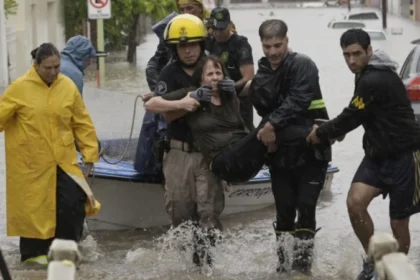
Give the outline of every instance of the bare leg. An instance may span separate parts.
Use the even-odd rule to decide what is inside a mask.
[[[362,183],[353,183],[349,191],[347,199],[347,203],[348,211],[351,223],[354,231],[361,243],[366,253],[368,252],[368,247],[370,239],[374,232],[374,226],[371,218],[367,210],[370,203],[375,197],[381,194],[381,190],[372,186]]]
[[[391,227],[394,235],[398,242],[399,246],[399,251],[408,254],[409,249],[410,245],[410,239],[409,222],[410,218],[405,218],[407,219],[399,220],[391,220]]]

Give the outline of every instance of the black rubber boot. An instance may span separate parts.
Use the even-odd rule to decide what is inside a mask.
[[[193,242],[194,246],[193,261],[197,266],[202,267],[205,262],[211,267],[213,266],[213,259],[210,251],[210,247],[215,247],[217,238],[216,234],[214,229],[210,229],[205,232],[200,228],[197,228],[194,232],[194,238]]]
[[[287,243],[288,239],[292,239],[293,238],[289,238],[294,235],[294,231],[282,231],[277,229],[276,222],[273,222],[273,225],[275,232],[277,244],[277,253],[279,261],[276,271],[280,273],[287,273],[290,269],[290,256],[285,247]]]
[[[295,233],[295,237],[296,241],[294,249],[294,255],[292,267],[292,270],[306,275],[310,275],[312,266],[313,259],[314,243],[314,239],[316,231],[309,229],[296,229]]]

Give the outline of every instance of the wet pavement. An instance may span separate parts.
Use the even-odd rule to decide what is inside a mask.
[[[343,31],[327,29],[327,24],[332,18],[341,19],[346,12],[345,8],[318,9],[275,9],[271,17],[269,9],[233,10],[231,15],[239,33],[247,36],[252,46],[255,64],[262,55],[257,31],[260,23],[267,18],[281,18],[289,25],[289,45],[293,50],[310,56],[319,66],[321,86],[330,117],[336,116],[349,101],[353,92],[354,75],[348,70],[341,53],[339,38]],[[175,238],[172,234],[163,235],[168,228],[157,228],[149,230],[92,233],[83,243],[82,247],[86,260],[78,272],[79,279],[127,280],[134,279],[205,279],[191,263],[190,255],[171,247]],[[313,270],[315,279],[355,279],[361,267],[361,247],[352,231],[346,208],[346,196],[353,175],[363,155],[361,142],[363,129],[359,128],[346,137],[345,141],[334,145],[333,164],[342,170],[334,178],[332,193],[323,195],[320,199],[317,216],[318,227],[322,227],[316,238],[316,256]],[[281,279],[275,272],[276,262],[274,233],[271,225],[275,215],[275,210],[271,207],[260,211],[229,216],[222,221],[225,228],[224,239],[216,251],[214,279]],[[155,48],[158,39],[153,35],[149,35],[146,42],[138,47],[138,66],[130,66],[124,62],[107,65],[107,77],[102,89],[85,88],[84,98],[97,128],[100,139],[129,137],[135,94],[149,92],[144,77],[144,67]],[[401,65],[412,47],[409,42],[420,37],[420,26],[405,19],[389,16],[388,28],[403,28],[403,35],[390,35],[388,41],[376,41],[372,43],[374,49],[381,48]],[[3,152],[0,162],[0,182],[2,197],[0,212],[1,247],[17,279],[45,279],[45,272],[28,270],[21,267],[18,261],[17,238],[5,238],[4,176],[5,172]],[[374,201],[369,209],[375,224],[375,230],[390,232],[388,213],[388,200],[379,199]],[[419,215],[411,220],[412,246],[409,256],[415,265],[420,268],[420,230]],[[134,135],[138,135],[144,110],[140,102],[137,107],[137,114]],[[94,72],[88,74],[86,87],[95,87]],[[367,25],[371,29],[380,28],[381,21]]]

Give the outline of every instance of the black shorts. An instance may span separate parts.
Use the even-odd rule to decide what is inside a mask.
[[[395,220],[407,218],[416,213],[420,213],[420,151],[403,153],[402,156],[396,159],[381,160],[372,158],[368,156],[364,157],[353,179],[352,183],[360,182],[381,189],[384,199],[388,193],[390,197],[390,218]]]

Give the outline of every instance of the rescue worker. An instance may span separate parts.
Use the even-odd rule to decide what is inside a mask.
[[[250,94],[251,100],[257,112],[263,119],[258,132],[257,137],[274,152],[269,155],[267,162],[270,171],[272,188],[276,206],[277,218],[274,224],[278,245],[279,264],[277,271],[286,274],[291,259],[286,250],[287,240],[294,236],[295,246],[292,267],[293,273],[309,275],[310,273],[313,255],[314,239],[316,231],[316,204],[325,180],[328,164],[331,159],[331,147],[328,143],[314,147],[310,146],[306,143],[306,137],[310,131],[316,119],[328,119],[328,114],[321,93],[317,66],[308,56],[298,53],[288,51],[288,27],[284,21],[276,19],[264,21],[258,29],[263,51],[265,56],[259,60],[258,69],[250,87]],[[288,137],[296,138],[292,143],[276,146],[276,135],[283,135],[287,128],[293,125],[297,128],[288,130]],[[296,212],[298,212],[297,222],[295,224]]]
[[[165,178],[165,190],[166,210],[171,219],[173,227],[175,227],[188,220],[196,221],[202,230],[210,235],[213,228],[221,229],[219,217],[224,208],[224,198],[222,182],[209,170],[207,163],[204,159],[194,140],[184,117],[182,117],[168,124],[167,136],[169,140],[169,149],[166,153],[163,162],[163,170]],[[175,17],[168,25],[165,31],[165,40],[176,59],[162,70],[157,87],[155,91],[159,96],[153,97],[145,103],[146,110],[156,113],[163,113],[166,119],[169,114],[183,114],[183,110],[194,111],[199,105],[198,101],[188,96],[178,101],[164,101],[165,94],[180,89],[192,86],[193,82],[192,77],[195,68],[200,59],[204,54],[204,41],[208,35],[202,20],[195,16],[186,14]],[[201,265],[205,262],[211,265],[211,259],[203,260],[196,250],[193,257],[196,264]]]
[[[91,63],[91,59],[97,57],[97,53],[95,49],[90,40],[86,37],[78,35],[69,39],[66,44],[61,54],[61,67],[60,72],[68,77],[77,85],[79,91],[83,96],[83,90],[84,80],[83,82],[84,71]]]
[[[171,58],[172,53],[168,48],[164,40],[160,40],[156,51],[154,56],[149,59],[146,69],[146,77],[150,90],[153,92],[157,84],[159,75],[162,69],[167,65]],[[209,12],[206,10],[201,0],[175,0],[178,11],[182,14],[190,14],[200,18],[202,20],[210,16]]]
[[[239,101],[236,95],[235,82],[228,78],[228,73],[222,60],[216,56],[211,55],[203,58],[198,65],[193,75],[193,81],[194,87],[182,89],[163,95],[163,100],[180,100],[188,95],[200,102],[200,107],[195,108],[194,113],[186,111],[181,114],[167,115],[167,121],[171,122],[185,115],[186,121],[197,144],[205,160],[209,165],[213,173],[221,179],[230,183],[245,182],[254,177],[261,169],[265,162],[265,157],[267,153],[267,147],[256,138],[257,130],[249,133],[240,114]]]
[[[363,141],[365,155],[353,178],[347,199],[348,212],[353,229],[367,254],[370,239],[374,232],[374,226],[367,209],[373,199],[382,194],[384,198],[389,194],[390,198],[390,205],[389,212],[392,231],[399,244],[399,250],[407,255],[410,245],[410,233],[409,226],[410,216],[420,211],[419,200],[420,150],[420,126],[414,115],[406,89],[397,72],[398,66],[382,51],[373,52],[369,35],[364,30],[356,29],[349,29],[341,35],[340,43],[344,58],[349,68],[356,76],[354,94],[349,104],[340,115],[330,121],[315,127],[308,137],[308,141],[316,144],[344,135],[362,125],[365,130]],[[374,262],[365,258],[363,268],[357,279],[362,280],[373,279],[374,273]]]
[[[47,254],[53,238],[69,239],[77,242],[81,238],[85,216],[98,212],[100,204],[96,202],[84,176],[88,175],[98,158],[98,146],[95,129],[81,96],[75,84],[68,78],[60,73],[60,54],[54,45],[47,43],[32,52],[34,64],[27,73],[13,82],[6,90],[0,100],[0,130],[5,132],[6,160],[7,236],[20,236],[20,246],[21,262],[47,264]],[[78,144],[87,168],[84,175],[77,161],[75,139]]]
[[[212,28],[213,32],[208,51],[212,54],[220,57],[228,71],[230,78],[235,81],[236,89],[240,103],[240,107],[241,115],[249,131],[251,131],[255,128],[253,122],[253,107],[248,95],[249,84],[254,76],[254,65],[252,52],[252,48],[249,43],[247,38],[232,31],[231,27],[232,23],[229,10],[225,8],[214,8],[211,13],[211,20],[214,22]]]
[[[136,154],[133,166],[136,171],[138,171],[143,180],[147,182],[152,182],[159,183],[164,182],[160,152],[156,151],[155,147],[160,146],[167,130],[166,124],[160,114],[155,114],[151,112],[146,112],[143,118],[143,121],[136,150]],[[149,61],[146,68],[146,77],[151,93],[145,93],[143,100],[144,102],[150,99],[154,94],[159,75],[161,71],[172,59],[172,52],[168,47],[163,37],[162,29],[165,29],[167,25],[178,13],[173,12],[157,24],[153,26],[153,30],[159,38],[159,43],[155,55]],[[189,14],[197,16],[202,20],[209,16],[209,12],[205,9],[201,0],[177,0],[176,4],[177,8],[181,14]]]

